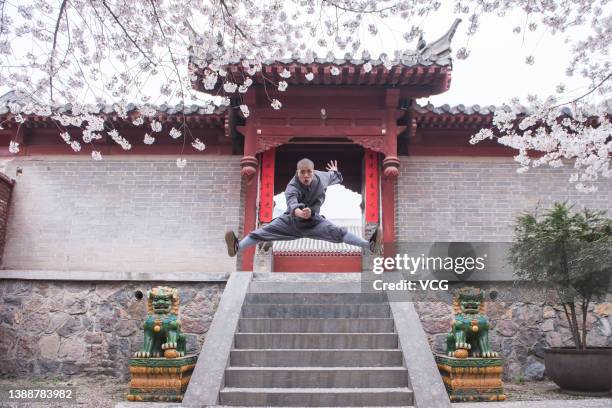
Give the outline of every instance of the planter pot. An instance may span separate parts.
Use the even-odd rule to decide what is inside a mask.
[[[550,379],[554,381],[560,388],[567,390],[587,392],[605,392],[612,389],[612,348],[595,347],[584,350],[577,350],[574,348],[565,347],[561,348],[545,348],[545,365],[546,373]]]

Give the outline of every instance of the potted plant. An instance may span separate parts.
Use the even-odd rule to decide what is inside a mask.
[[[602,348],[588,347],[586,322],[589,303],[601,299],[611,292],[612,260],[612,220],[605,217],[605,211],[584,210],[580,212],[572,212],[572,207],[565,203],[557,203],[541,216],[527,213],[519,216],[515,228],[515,238],[510,250],[509,259],[518,278],[554,287],[568,322],[575,347],[545,348],[545,367],[547,375],[562,389],[579,391],[607,391],[612,389],[612,348]]]

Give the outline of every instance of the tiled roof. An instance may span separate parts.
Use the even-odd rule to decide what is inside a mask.
[[[254,83],[263,83],[270,80],[277,81],[284,80],[290,84],[307,85],[380,85],[405,86],[429,84],[433,86],[432,94],[446,91],[450,83],[450,72],[452,67],[451,40],[461,19],[457,19],[448,31],[441,38],[428,44],[420,39],[416,50],[397,52],[392,57],[382,53],[375,59],[366,51],[359,57],[347,52],[342,58],[331,52],[324,57],[320,57],[313,53],[306,57],[297,55],[283,59],[272,59],[262,62],[262,72],[267,76],[264,80],[259,74],[252,77]],[[225,68],[233,78],[248,77],[247,69],[241,62],[249,59],[243,56],[228,63]],[[196,68],[192,57],[191,67],[198,76],[202,76],[202,67],[206,63],[201,60]],[[194,86],[207,93],[200,81],[194,81]],[[292,74],[288,79],[280,75],[286,68]],[[218,78],[215,90],[219,89],[223,80]],[[310,81],[306,78],[306,73],[312,73],[313,77]],[[365,64],[371,64],[371,70],[366,70]],[[338,69],[338,72],[332,73],[334,69]]]
[[[430,103],[426,105],[421,105],[416,102],[412,102],[412,109],[419,114],[425,114],[448,115],[446,114],[456,115],[460,114],[467,115],[493,115],[496,110],[504,109],[504,107],[492,105],[483,106],[476,104],[467,106],[462,104],[451,106],[447,104],[436,106]],[[527,107],[519,105],[518,110],[520,114],[532,114],[531,110]],[[561,111],[566,115],[573,116],[572,110],[568,107],[563,107]],[[612,114],[612,98],[606,102],[608,114]]]
[[[488,115],[492,115],[494,111],[501,108],[493,105],[485,106],[481,106],[476,104],[471,106],[466,106],[462,104],[451,106],[447,104],[439,106],[434,106],[433,104],[421,105],[413,101],[412,107],[415,112],[422,114],[432,113],[440,115],[445,114],[465,114],[469,115],[473,114]]]
[[[287,254],[325,253],[328,254],[357,254],[361,253],[361,248],[343,243],[333,243],[326,241],[306,238],[290,241],[274,241],[273,246],[273,253],[278,255]],[[358,225],[347,225],[348,230],[358,236],[362,236],[362,228]]]
[[[172,115],[173,114],[201,114],[199,115],[207,114],[205,110],[205,106],[193,104],[192,105],[174,104],[168,104],[164,103],[159,105],[148,105],[159,113]],[[40,103],[34,100],[31,96],[23,94],[19,94],[15,91],[10,91],[0,97],[0,114],[5,114],[9,112],[8,103],[18,103],[21,105],[31,103],[40,105]],[[99,113],[110,114],[115,113],[117,104],[94,104],[94,113]],[[72,108],[72,104],[53,105],[52,111],[62,113],[70,112]],[[139,105],[129,102],[126,106],[127,113],[138,109]],[[222,114],[227,110],[227,106],[217,106],[212,114]]]
[[[204,105],[164,104],[158,105],[147,105],[157,112],[156,119],[162,122],[177,123],[184,117],[191,127],[227,128],[226,118],[228,110],[227,105],[216,106],[211,114]],[[10,115],[9,103],[16,103],[22,106],[32,104],[45,107],[28,95],[18,94],[14,90],[0,96],[0,118]],[[92,114],[107,115],[107,119],[111,120],[118,126],[123,124],[128,126],[130,122],[120,118],[116,109],[117,104],[95,104]],[[24,127],[39,126],[54,126],[50,116],[33,114],[23,114],[30,119],[24,123]],[[53,114],[69,114],[72,109],[72,104],[52,105],[51,110]],[[139,105],[130,102],[126,107],[127,114],[138,109]],[[11,121],[5,126],[10,127],[15,124]]]

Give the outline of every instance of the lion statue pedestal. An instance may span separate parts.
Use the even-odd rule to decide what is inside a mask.
[[[488,334],[489,324],[485,311],[484,291],[473,287],[465,287],[457,291],[454,303],[455,317],[453,321],[451,331],[447,337],[447,355],[436,354],[435,359],[451,401],[504,401],[506,397],[503,392],[502,374],[503,370],[503,363],[497,352],[491,350]]]
[[[159,286],[147,291],[147,316],[143,325],[144,333],[143,347],[129,360],[129,368],[131,376],[129,392],[127,399],[131,401],[158,401],[181,402],[197,360],[197,355],[186,355],[186,337],[181,331],[181,323],[178,317],[179,302],[178,289],[169,287]]]

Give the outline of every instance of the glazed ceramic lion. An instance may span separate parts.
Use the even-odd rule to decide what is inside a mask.
[[[143,347],[133,355],[140,358],[159,357],[175,358],[184,356],[186,352],[186,340],[185,336],[181,331],[181,323],[178,317],[179,301],[178,290],[175,288],[159,286],[147,291],[147,316],[143,325],[144,333],[144,338]]]
[[[488,334],[489,326],[489,322],[487,317],[484,313],[484,290],[472,287],[465,287],[457,291],[454,304],[455,312],[455,318],[453,322],[451,331],[447,337],[447,352],[448,356],[460,358],[473,357],[497,357],[498,353],[491,350]]]

